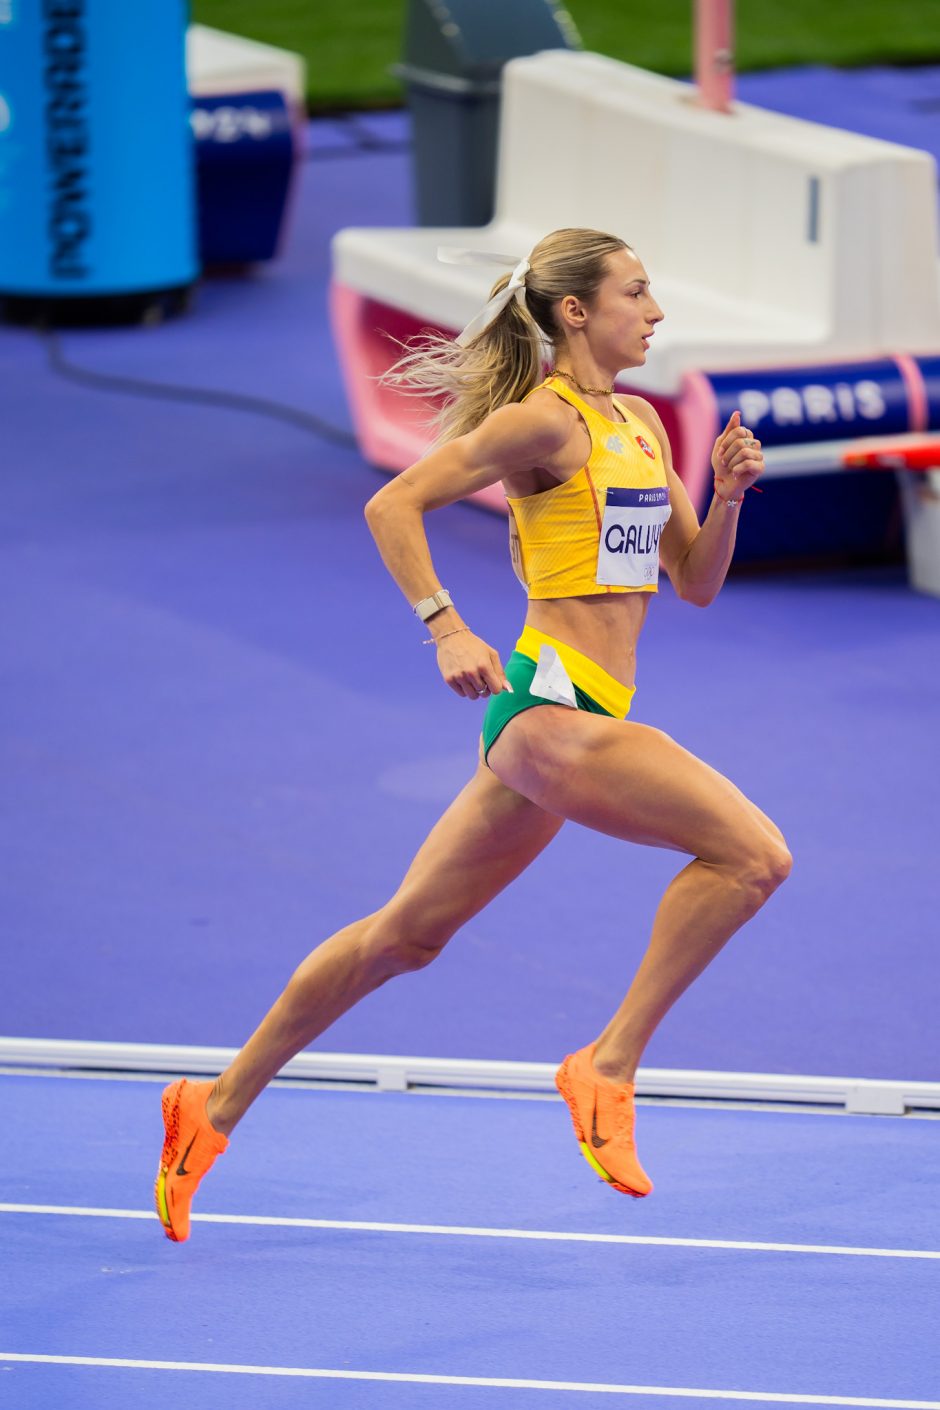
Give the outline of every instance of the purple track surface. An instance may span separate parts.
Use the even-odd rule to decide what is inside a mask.
[[[366,531],[360,509],[381,480],[352,450],[260,414],[96,391],[54,375],[36,335],[0,330],[4,445],[0,643],[5,668],[0,763],[4,776],[0,889],[6,954],[0,1032],[16,1036],[238,1045],[313,943],[388,898],[425,833],[473,770],[481,709],[448,693]],[[641,645],[634,718],[660,726],[731,778],[783,827],[797,860],[791,880],[669,1014],[645,1055],[648,1065],[917,1079],[936,1079],[936,870],[940,604],[909,592],[901,569],[734,579],[705,613],[660,594]],[[438,963],[373,995],[320,1040],[323,1049],[549,1061],[589,1039],[608,1018],[640,957],[661,890],[682,863],[674,854],[631,848],[569,825],[526,875],[463,931]],[[408,223],[407,121],[398,114],[363,119],[380,149],[363,150],[350,123],[315,123],[285,257],[249,278],[207,280],[193,315],[158,329],[65,335],[66,356],[98,372],[267,397],[348,426],[326,314],[329,235],[342,225]],[[429,520],[435,566],[476,629],[507,655],[523,620],[501,519],[458,505]],[[740,97],[856,126],[856,95],[875,82],[882,97],[865,111],[888,128],[903,107],[922,146],[940,69],[903,74],[757,76],[741,80]]]
[[[149,1188],[161,1136],[158,1083],[0,1077],[0,1108],[18,1139],[8,1147],[0,1189],[6,1290],[0,1290],[0,1398],[14,1408],[323,1406],[330,1410],[504,1410],[571,1404],[679,1409],[721,1391],[756,1395],[745,1403],[770,1410],[769,1395],[935,1404],[940,1351],[934,1331],[939,1275],[935,1189],[939,1174],[935,1121],[639,1105],[639,1143],[657,1190],[640,1203],[614,1194],[581,1161],[562,1102],[276,1089],[266,1093],[199,1190],[196,1216],[240,1216],[245,1222],[195,1224],[185,1246],[169,1245],[150,1209]],[[578,1382],[581,1392],[197,1373],[191,1363]],[[174,1372],[4,1362],[3,1355],[127,1358],[179,1363]],[[324,1228],[257,1223],[258,1218],[420,1225],[422,1229]],[[601,1394],[596,1384],[686,1389],[687,1395]],[[507,1231],[542,1231],[553,1238],[505,1238]],[[692,1243],[600,1241],[605,1235]],[[704,1241],[798,1247],[709,1247]]]

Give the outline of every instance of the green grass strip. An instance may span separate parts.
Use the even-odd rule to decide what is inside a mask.
[[[227,0],[192,0],[193,20],[302,53],[308,65],[308,102],[313,112],[397,105],[403,101],[402,85],[388,74],[389,67],[400,59],[406,0]],[[940,0],[757,0],[736,0],[736,64],[741,71],[801,64],[857,65],[940,62]],[[587,49],[666,74],[687,75],[692,67],[692,0],[569,0],[568,9]]]

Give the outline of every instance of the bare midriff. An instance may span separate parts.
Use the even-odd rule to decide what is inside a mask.
[[[647,616],[651,591],[603,593],[553,599],[529,600],[526,618],[527,624],[573,647],[591,659],[622,685],[632,688],[635,684],[637,643]],[[591,454],[591,437],[580,414],[571,407],[571,439],[551,469],[534,467],[502,479],[507,497],[522,497],[543,492],[573,477]],[[548,388],[536,390],[532,398],[558,400]],[[625,422],[618,409],[615,425]]]
[[[622,685],[632,688],[635,684],[637,643],[645,621],[651,595],[647,590],[636,592],[535,600],[529,602],[526,617],[527,624],[571,646],[591,659]]]

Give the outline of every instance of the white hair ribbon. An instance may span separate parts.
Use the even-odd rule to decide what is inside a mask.
[[[496,293],[455,339],[460,347],[466,346],[492,323],[514,296],[520,304],[525,305],[525,277],[530,269],[529,256],[517,261],[516,256],[454,247],[439,247],[437,253],[438,260],[445,263],[460,264],[494,263],[504,265],[514,265],[510,279],[505,288]]]

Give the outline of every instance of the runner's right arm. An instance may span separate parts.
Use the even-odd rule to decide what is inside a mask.
[[[519,470],[542,463],[560,449],[570,432],[570,423],[563,413],[512,403],[493,412],[477,429],[435,450],[384,485],[365,505],[366,521],[385,564],[410,606],[437,591],[442,586],[433,565],[423,522],[425,513],[466,497]],[[448,685],[458,694],[476,699],[485,685],[494,695],[508,686],[497,653],[467,628],[455,606],[436,613],[425,625],[435,639],[447,636],[438,646],[438,663]]]

